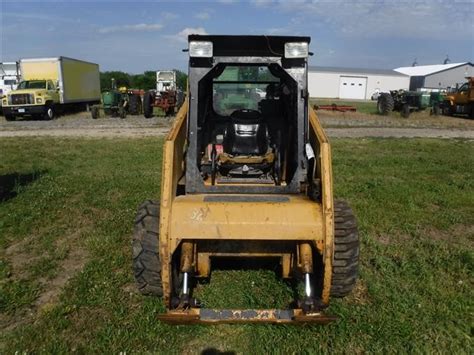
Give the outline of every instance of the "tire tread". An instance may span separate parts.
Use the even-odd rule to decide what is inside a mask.
[[[159,252],[159,204],[155,201],[151,200],[147,200],[139,206],[136,217],[132,242],[133,271],[138,290],[144,295],[161,296],[163,295],[161,276],[161,266]]]
[[[332,273],[331,296],[336,297],[343,297],[349,294],[355,285],[358,277],[358,262],[360,249],[357,225],[356,219],[349,205],[344,200],[336,200],[334,205],[335,219],[334,253]]]

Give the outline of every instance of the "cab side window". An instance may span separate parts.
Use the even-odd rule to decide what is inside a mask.
[[[459,88],[459,92],[461,93],[463,92],[467,92],[468,90],[468,86],[466,82],[465,84],[464,84]]]
[[[54,86],[52,82],[48,81],[47,86],[47,90],[54,90]]]

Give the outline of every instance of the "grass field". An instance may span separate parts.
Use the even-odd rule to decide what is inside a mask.
[[[333,300],[329,312],[341,318],[329,326],[278,326],[260,325],[170,326],[156,321],[156,313],[164,310],[161,300],[143,297],[135,292],[130,265],[130,237],[136,208],[143,199],[159,197],[162,141],[155,139],[105,140],[17,139],[0,139],[0,353],[12,353],[16,351],[56,353],[74,351],[82,353],[154,352],[171,353],[198,353],[210,348],[238,353],[391,352],[437,353],[441,352],[472,353],[474,238],[474,142],[458,140],[426,140],[366,139],[333,141],[335,184],[336,195],[350,201],[359,220],[361,243],[361,278],[353,294],[344,300]],[[285,306],[291,298],[289,287],[279,281],[272,270],[251,271],[215,270],[210,284],[199,286],[197,293],[207,307],[258,307]]]
[[[317,113],[322,123],[325,128],[334,127],[392,127],[415,128],[442,128],[468,130],[474,130],[474,121],[462,115],[454,116],[447,116],[441,115],[435,116],[431,114],[429,109],[410,113],[409,118],[402,118],[399,112],[393,111],[386,116],[377,114],[377,101],[349,101],[337,99],[311,99],[311,105],[331,105],[334,103],[338,105],[347,105],[356,107],[357,112],[341,112],[326,110],[318,110]]]

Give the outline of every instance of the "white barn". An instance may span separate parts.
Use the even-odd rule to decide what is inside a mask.
[[[426,65],[396,68],[395,71],[410,76],[410,90],[427,89],[436,89],[441,90],[446,88],[459,86],[466,82],[466,77],[470,77],[474,76],[474,65],[469,62],[463,62],[461,63],[455,63],[431,65]]]
[[[391,90],[405,89],[409,89],[410,80],[409,76],[392,70],[374,69],[347,68],[331,67],[320,67],[310,66],[308,73],[308,88],[310,97],[315,98],[329,98],[352,99],[369,100],[375,92],[387,92]]]

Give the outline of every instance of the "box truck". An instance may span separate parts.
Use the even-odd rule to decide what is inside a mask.
[[[3,112],[7,120],[12,120],[22,116],[32,116],[53,119],[55,115],[69,108],[80,109],[100,102],[100,81],[98,64],[91,63],[66,57],[52,58],[26,59],[20,60],[21,80],[16,89],[8,93],[2,100]]]
[[[0,62],[0,97],[4,96],[9,92],[16,89],[16,87],[19,81],[19,62]]]

